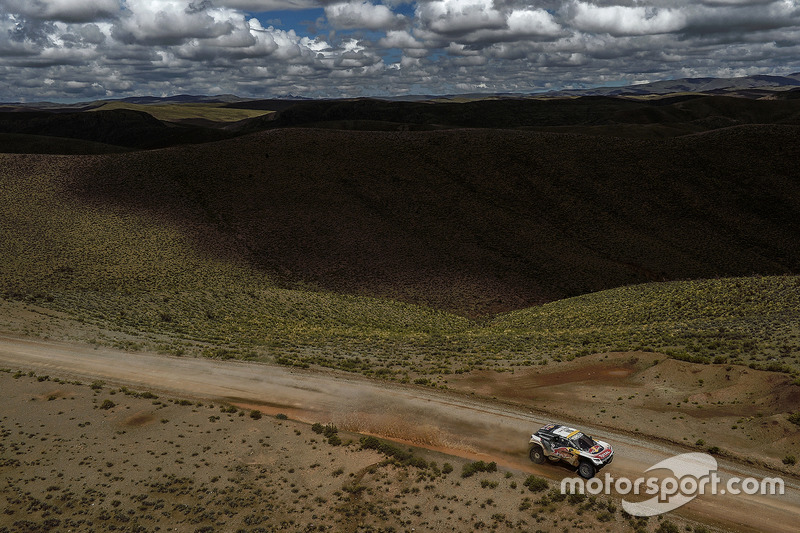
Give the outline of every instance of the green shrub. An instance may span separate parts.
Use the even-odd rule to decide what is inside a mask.
[[[383,454],[392,459],[395,463],[405,466],[412,466],[421,469],[425,469],[429,466],[425,460],[419,457],[415,456],[409,451],[403,449],[395,445],[372,436],[365,436],[360,439],[361,449],[373,449]]]
[[[549,486],[548,482],[544,479],[530,474],[523,484],[525,486],[532,492],[541,492],[547,490]]]
[[[461,478],[465,478],[470,477],[476,473],[481,472],[497,472],[497,466],[495,462],[486,463],[483,461],[478,461],[471,463],[465,464],[462,470]]]
[[[674,524],[668,520],[664,520],[655,531],[658,533],[680,533],[680,529]]]
[[[114,402],[109,399],[105,399],[100,406],[101,409],[108,410],[112,408],[116,405]]]

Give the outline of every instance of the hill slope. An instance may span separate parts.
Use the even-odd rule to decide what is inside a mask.
[[[419,371],[453,372],[460,365],[531,361],[536,357],[619,347],[674,349],[708,359],[715,353],[751,357],[797,352],[797,316],[788,311],[767,316],[757,304],[746,307],[741,321],[683,317],[675,307],[667,318],[656,320],[666,298],[657,291],[647,292],[645,311],[637,311],[617,324],[604,319],[633,304],[631,299],[584,296],[577,304],[558,302],[594,319],[589,325],[575,324],[568,314],[551,323],[542,322],[546,306],[493,320],[470,321],[462,315],[477,317],[641,282],[800,272],[800,197],[798,128],[793,126],[746,126],[657,142],[524,132],[459,130],[410,133],[279,130],[206,145],[97,156],[0,155],[0,295],[64,311],[89,322],[125,330],[139,343],[141,332],[174,336],[169,351],[198,350],[272,358],[277,347],[283,361],[377,371],[373,363],[353,360],[360,354],[379,354],[388,373],[411,366]],[[754,297],[794,304],[798,286],[776,283],[753,289]],[[734,340],[715,352],[721,327],[736,331]],[[695,290],[687,284],[677,298],[690,300]],[[746,343],[748,335],[765,341],[762,349]]]
[[[800,156],[799,127],[751,126],[662,141],[645,141],[488,130],[399,133],[282,130],[199,147],[184,147],[155,152],[123,154],[82,160],[66,186],[82,202],[127,206],[161,214],[192,230],[197,241],[216,253],[205,233],[218,232],[240,259],[289,281],[301,281],[334,291],[393,298],[474,315],[499,312],[642,281],[800,272],[800,258],[789,251],[800,249],[800,182],[795,162]]]
[[[238,127],[246,131],[255,131],[266,128],[295,127],[322,127],[340,129],[427,129],[460,127],[547,130],[559,128],[571,132],[645,138],[669,137],[746,124],[800,124],[800,104],[794,101],[760,100],[698,94],[682,94],[655,99],[643,99],[602,96],[588,96],[577,98],[508,98],[465,101],[408,102],[367,99],[300,102],[280,111],[273,116],[253,118]]]

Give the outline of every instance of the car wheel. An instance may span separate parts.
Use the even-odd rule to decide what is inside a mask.
[[[537,464],[540,464],[544,462],[545,458],[543,451],[541,447],[537,445],[530,448],[529,455],[531,461]]]
[[[594,477],[596,469],[595,469],[594,465],[586,461],[584,461],[579,464],[578,469],[578,474],[582,477],[586,479],[590,479]]]

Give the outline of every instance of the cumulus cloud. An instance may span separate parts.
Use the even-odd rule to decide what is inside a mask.
[[[243,15],[231,10],[213,8],[209,2],[199,3],[183,0],[126,0],[127,13],[115,28],[115,37],[124,43],[155,44],[169,45],[182,43],[188,39],[197,38],[205,39],[219,37],[232,33],[237,25],[242,23]]]
[[[251,96],[269,96],[290,93],[311,96],[352,96],[365,94],[450,93],[465,90],[520,92],[611,83],[625,83],[690,76],[731,76],[753,74],[785,74],[800,69],[800,4],[795,0],[0,0],[0,93],[7,99],[86,99],[137,94],[214,93],[225,92]],[[292,19],[269,11],[313,9],[303,27],[272,26],[268,21]]]
[[[540,9],[527,9],[515,10],[508,15],[507,24],[510,33],[520,36],[553,36],[558,35],[561,31],[561,27],[547,11]]]
[[[405,17],[395,13],[385,5],[375,5],[365,0],[361,1],[339,2],[324,7],[325,14],[330,24],[336,29],[365,29],[374,30],[398,28],[404,24]]]
[[[685,28],[687,21],[687,14],[678,9],[638,6],[599,6],[584,2],[576,2],[572,9],[574,13],[571,17],[571,22],[576,29],[596,33],[608,33],[616,36],[629,35],[643,35],[673,32]]]
[[[400,48],[407,49],[424,48],[423,44],[405,30],[391,30],[386,33],[386,35],[378,41],[377,46],[380,48]]]
[[[416,14],[421,25],[435,32],[443,34],[463,34],[478,30],[504,28],[506,21],[505,16],[494,7],[492,0],[434,0],[429,2],[418,4]]]
[[[115,16],[120,10],[119,0],[0,0],[0,13],[5,12],[13,13],[31,18],[46,20],[55,20],[69,22],[86,22],[99,20]]]
[[[263,12],[283,10],[303,10],[318,7],[322,4],[316,0],[216,0],[215,5],[222,7],[226,7],[251,12]]]

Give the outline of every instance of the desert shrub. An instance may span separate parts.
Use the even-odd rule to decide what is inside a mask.
[[[395,445],[372,436],[365,436],[360,439],[361,449],[373,449],[383,454],[392,459],[395,463],[405,466],[411,466],[422,469],[426,469],[428,465],[426,461],[420,457],[414,456],[412,452],[403,449]]]
[[[476,473],[481,472],[497,472],[497,466],[495,462],[486,463],[483,461],[478,461],[471,463],[465,464],[462,470],[461,478],[465,478],[470,477]]]
[[[668,520],[664,520],[655,531],[658,533],[680,533],[680,529],[674,524]]]
[[[783,463],[791,466],[796,464],[796,459],[794,455],[788,454],[783,459]]]
[[[800,412],[798,412],[792,414],[788,416],[788,420],[793,423],[797,425],[800,425]]]
[[[281,420],[287,420],[288,418],[289,417],[285,414],[281,413],[275,415],[276,419]]]
[[[112,408],[116,405],[114,402],[109,399],[105,399],[100,406],[101,409],[107,410]]]
[[[262,414],[260,411],[256,410],[252,410],[249,415],[252,419],[256,420],[260,420],[262,418]]]
[[[567,498],[569,503],[573,505],[576,505],[582,503],[588,497],[584,494],[575,492],[577,493],[570,493]]]
[[[532,492],[541,492],[547,490],[549,486],[548,482],[544,479],[530,474],[523,484]]]
[[[338,434],[338,428],[334,425],[331,424],[323,425],[319,423],[312,424],[312,429],[315,433],[320,434],[327,438],[327,440],[330,445],[337,446],[341,445],[342,443],[341,439]]]

